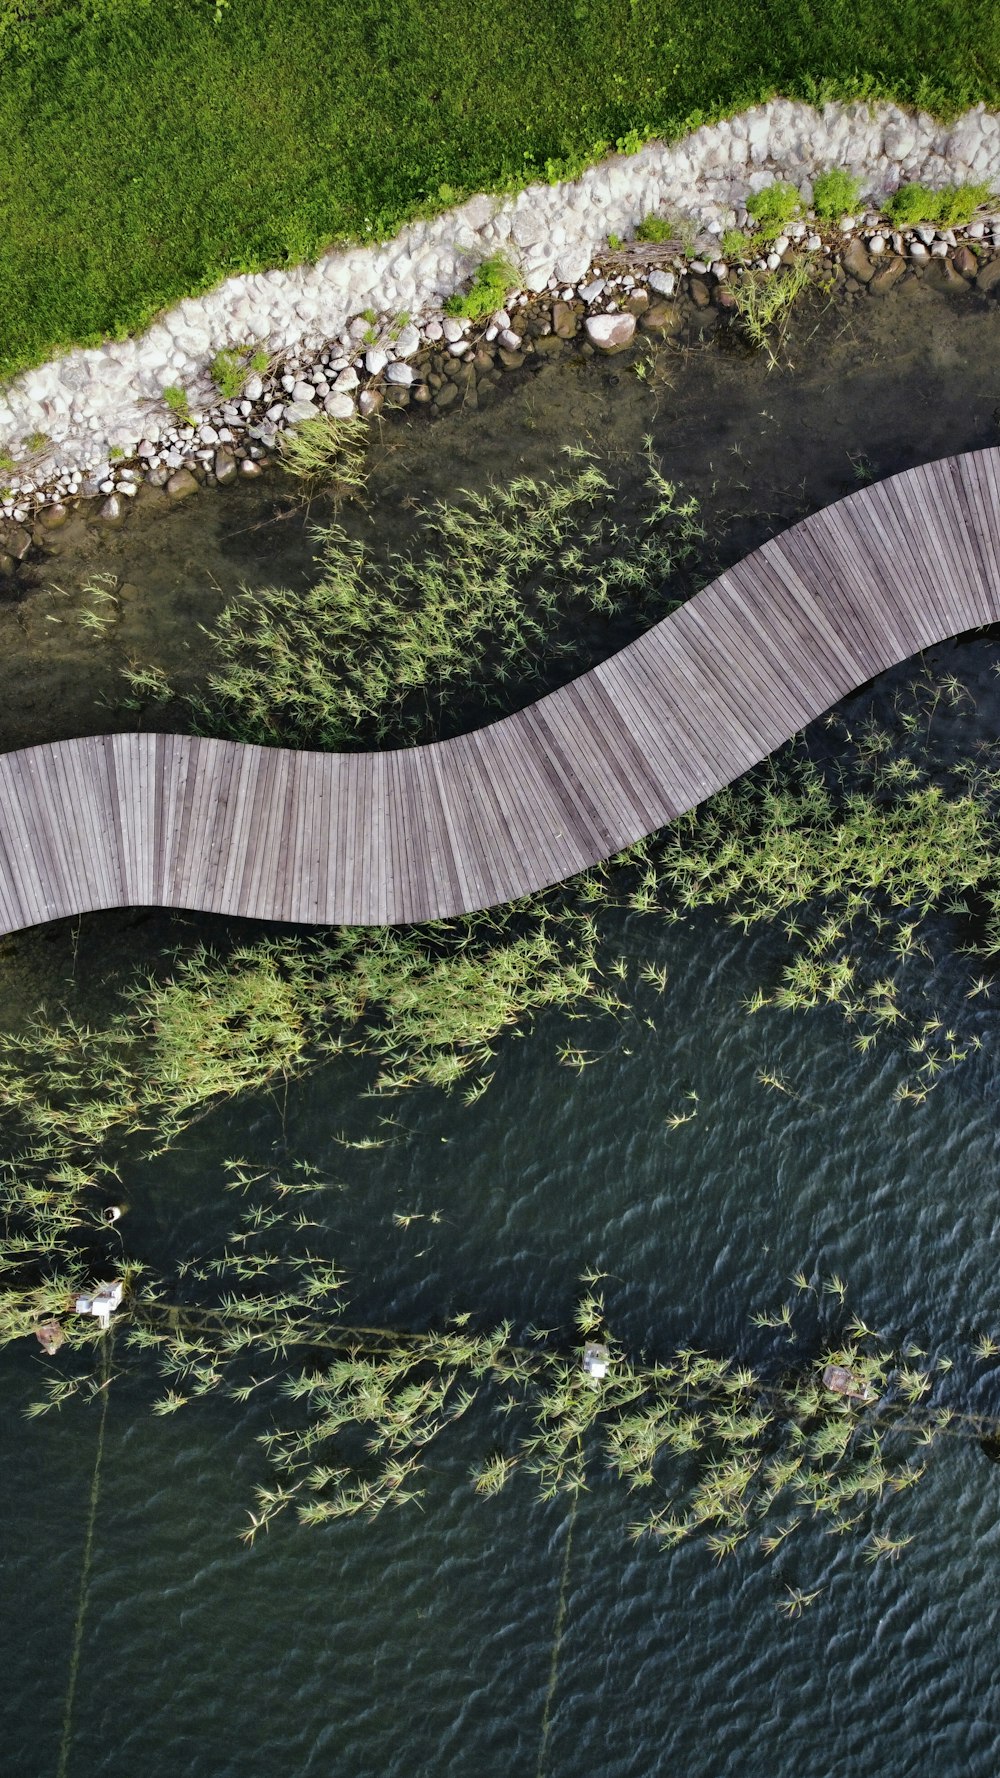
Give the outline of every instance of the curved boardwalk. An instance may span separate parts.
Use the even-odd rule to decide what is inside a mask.
[[[935,641],[1000,620],[1000,449],[940,460],[854,493],[767,543],[611,660],[512,717],[451,741],[381,754],[323,755],[176,736],[123,734],[44,745],[0,756],[0,930],[11,931],[62,916],[113,906],[158,905],[296,922],[378,924],[427,920],[494,905],[563,879],[663,825],[736,778],[855,687]]]

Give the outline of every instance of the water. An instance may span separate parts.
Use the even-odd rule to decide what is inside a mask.
[[[492,1772],[637,1778],[662,1770],[699,1778],[901,1778],[926,1772],[992,1778],[1000,1710],[994,1655],[1000,1470],[962,1440],[940,1441],[919,1488],[879,1503],[874,1528],[915,1539],[895,1564],[866,1565],[859,1542],[800,1529],[770,1564],[749,1543],[721,1567],[697,1546],[667,1557],[629,1540],[630,1503],[613,1484],[596,1484],[571,1522],[566,1502],[539,1505],[519,1479],[495,1502],[474,1497],[467,1476],[500,1429],[472,1416],[434,1453],[424,1509],[313,1533],[280,1521],[249,1551],[237,1539],[266,1463],[253,1438],[269,1423],[260,1395],[244,1409],[213,1398],[164,1420],[149,1415],[153,1379],[129,1356],[111,1382],[72,1717],[65,1704],[100,1419],[96,1405],[25,1423],[20,1410],[39,1390],[47,1362],[27,1349],[3,1354],[2,1741],[10,1771],[85,1778],[128,1768],[159,1778],[223,1778],[273,1767],[308,1778],[464,1778]],[[621,913],[605,917],[607,951],[630,959],[629,1016],[582,1027],[553,1015],[501,1044],[493,1087],[476,1106],[421,1090],[389,1103],[364,1098],[368,1064],[348,1057],[271,1096],[219,1110],[127,1180],[129,1247],[163,1266],[222,1237],[236,1210],[222,1185],[222,1159],[307,1160],[346,1189],[330,1198],[329,1244],[349,1274],[352,1315],[418,1327],[469,1307],[478,1320],[568,1326],[582,1269],[605,1270],[609,1322],[630,1347],[654,1355],[684,1341],[758,1357],[764,1337],[748,1318],[794,1294],[787,1278],[802,1267],[849,1280],[850,1302],[871,1324],[957,1358],[949,1391],[1000,1413],[1000,1381],[968,1351],[975,1334],[1000,1330],[996,1108],[1000,1063],[992,1005],[964,998],[978,963],[955,952],[961,929],[942,918],[950,952],[926,981],[927,1005],[981,1035],[984,1047],[917,1107],[892,1098],[907,1059],[889,1045],[861,1057],[838,1013],[745,1015],[744,997],[776,979],[785,948],[778,932],[744,936],[707,916],[681,929]],[[674,363],[675,392],[654,417],[667,464],[717,487],[718,555],[739,554],[747,536],[844,491],[847,449],[868,451],[878,472],[991,438],[996,318],[937,302],[936,309],[859,308],[847,339],[832,316],[793,379],[706,352]],[[385,473],[430,489],[446,487],[460,445],[470,481],[492,461],[543,460],[572,417],[624,441],[652,398],[625,374],[603,368],[572,381],[546,370],[490,439],[486,414],[404,439]],[[73,1006],[106,1004],[115,966],[221,925],[109,916],[8,943],[1,956],[9,1016],[32,990],[64,994]],[[934,718],[945,754],[997,735],[996,645],[987,639],[935,651],[934,665],[969,677],[976,701]],[[143,542],[168,603],[170,551],[137,526],[104,546],[115,573]],[[566,1039],[605,1052],[580,1076],[558,1063]],[[796,1621],[776,1610],[788,1586],[823,1590]],[[801,1317],[804,1350],[818,1350],[829,1297]],[[225,537],[222,500],[184,523]],[[636,979],[645,961],[668,967],[664,997]],[[884,681],[849,706],[848,719],[890,695]],[[342,1146],[366,1130],[390,1138],[373,1152]],[[697,1117],[677,1130],[666,1122],[695,1092]],[[737,491],[728,457],[735,442],[750,464]],[[283,530],[289,573],[308,550]],[[788,1094],[761,1085],[761,1071],[784,1078]],[[517,432],[532,401],[538,430]],[[755,401],[777,416],[754,426]]]

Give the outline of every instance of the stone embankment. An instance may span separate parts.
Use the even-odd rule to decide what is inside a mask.
[[[747,270],[773,270],[805,253],[822,278],[852,279],[877,296],[908,273],[1000,294],[1000,216],[984,215],[964,230],[895,230],[883,220],[882,203],[901,183],[916,179],[933,186],[973,181],[1000,189],[1000,118],[979,107],[948,127],[893,106],[809,106],[778,100],[667,145],[652,142],[633,155],[612,157],[571,182],[532,186],[508,199],[477,196],[432,221],[414,223],[388,244],[333,251],[315,265],[230,279],[203,297],[182,302],[139,338],[76,351],[18,377],[0,396],[0,552],[19,560],[31,548],[31,523],[56,524],[80,497],[100,495],[107,520],[118,518],[146,481],[179,498],[199,485],[259,472],[281,430],[322,412],[340,418],[418,403],[440,412],[456,402],[486,402],[502,377],[580,334],[584,350],[622,350],[637,328],[668,334],[684,327],[684,305],[720,316],[736,305],[732,287]],[[781,178],[797,186],[807,207],[817,173],[839,167],[861,181],[866,210],[822,230],[808,214],[773,242],[756,244],[746,199]],[[485,259],[501,252],[517,265],[521,288],[485,326],[446,315],[443,305]],[[654,250],[634,246],[635,228],[648,215],[676,217],[683,238]],[[750,230],[750,246],[737,265],[723,258],[722,237],[732,228]],[[237,358],[239,390],[220,397],[218,353]]]

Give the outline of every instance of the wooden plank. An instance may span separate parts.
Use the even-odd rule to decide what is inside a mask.
[[[733,779],[854,687],[929,643],[1000,619],[1000,450],[995,447],[904,473],[856,493],[794,526],[728,570],[693,600],[583,678],[498,723],[451,741],[381,754],[316,755],[187,737],[131,734],[49,744],[0,757],[0,926],[7,931],[64,913],[102,906],[154,904],[208,908],[272,920],[378,923],[441,918],[535,890],[628,845]]]

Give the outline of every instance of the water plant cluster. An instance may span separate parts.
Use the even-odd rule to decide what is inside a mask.
[[[335,522],[317,531],[320,574],[305,592],[276,588],[248,592],[228,604],[208,632],[212,663],[206,693],[191,702],[188,716],[199,731],[251,742],[328,749],[410,742],[439,734],[462,693],[499,697],[508,681],[523,693],[559,660],[572,666],[579,644],[568,621],[590,616],[605,620],[622,608],[659,616],[669,608],[676,578],[704,541],[696,502],[682,497],[649,456],[646,469],[647,503],[637,522],[618,517],[615,483],[591,455],[572,448],[567,473],[547,480],[520,476],[483,494],[436,502],[417,514],[421,534],[418,549],[381,560]],[[342,492],[361,489],[363,424],[308,422],[286,447],[287,466],[310,483],[331,470]],[[149,686],[139,665],[128,672],[133,692]]]

